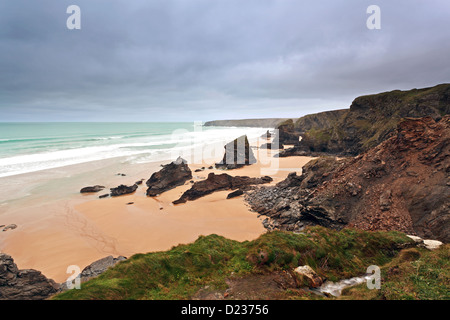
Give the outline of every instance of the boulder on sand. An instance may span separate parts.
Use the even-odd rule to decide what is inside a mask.
[[[244,135],[225,145],[225,153],[222,161],[215,164],[216,168],[221,169],[234,169],[243,167],[245,165],[250,165],[256,163],[257,161],[249,144],[248,137]]]
[[[166,191],[185,184],[185,182],[192,179],[192,173],[186,161],[180,157],[175,161],[171,162],[170,164],[164,165],[160,171],[153,173],[149,180],[147,180],[146,184],[148,187],[147,192],[147,196],[156,196]]]
[[[230,194],[227,195],[227,199],[235,198],[236,197],[240,196],[244,194],[244,191],[240,189],[239,189],[235,191],[230,193]]]
[[[95,186],[91,186],[85,187],[80,190],[80,193],[93,193],[98,192],[104,189],[105,188],[104,186],[96,185]]]
[[[121,185],[118,186],[118,187],[110,189],[111,193],[111,197],[114,197],[132,193],[136,191],[139,185],[135,184],[131,186]]]

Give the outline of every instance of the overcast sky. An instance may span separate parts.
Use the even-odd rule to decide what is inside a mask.
[[[247,118],[292,117],[334,109],[347,108],[356,96],[385,91],[426,87],[450,82],[450,0],[340,0],[131,0],[0,0],[0,121],[186,121]],[[367,7],[373,3],[381,7],[381,30],[370,30],[366,27]],[[66,8],[73,3],[81,8],[81,30],[68,30]]]

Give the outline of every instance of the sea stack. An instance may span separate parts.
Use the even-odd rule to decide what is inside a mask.
[[[225,145],[225,153],[222,161],[215,164],[217,169],[234,169],[243,167],[245,165],[249,165],[253,164],[257,162],[252,150],[249,144],[247,136],[244,135]]]

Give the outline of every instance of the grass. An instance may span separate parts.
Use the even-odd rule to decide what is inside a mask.
[[[331,280],[336,280],[364,274],[367,267],[373,264],[382,265],[390,261],[396,254],[399,245],[412,242],[404,235],[397,232],[368,232],[349,229],[336,231],[320,227],[306,228],[305,234],[299,234],[277,231],[264,234],[254,241],[241,242],[233,241],[217,235],[201,236],[194,243],[175,247],[168,251],[134,255],[125,261],[121,262],[98,277],[82,284],[82,290],[70,290],[53,297],[53,299],[81,299],[85,300],[102,299],[189,299],[201,288],[207,285],[221,291],[227,288],[226,279],[290,269],[309,263],[321,276]]]
[[[388,300],[450,300],[450,271],[449,267],[450,253],[450,246],[448,244],[434,251],[430,251],[426,249],[412,248],[404,250],[395,258],[381,268],[381,273],[382,277],[380,290],[370,290],[364,285],[346,289],[343,292],[341,299]]]

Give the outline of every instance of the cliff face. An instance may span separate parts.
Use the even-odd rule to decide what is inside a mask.
[[[377,146],[356,157],[338,161],[331,158],[321,158],[305,166],[303,175],[299,177],[293,174],[277,186],[270,188],[262,188],[247,197],[253,209],[272,218],[272,227],[290,230],[300,229],[306,225],[315,224],[338,229],[348,226],[366,230],[396,230],[408,233],[415,233],[422,237],[439,239],[446,242],[450,242],[450,116],[446,115],[437,123],[432,117],[416,118],[409,118],[399,123],[395,133],[388,139]]]
[[[298,132],[305,132],[312,129],[316,129],[321,128],[323,129],[328,128],[332,128],[343,116],[347,114],[348,109],[339,109],[341,110],[336,110],[323,112],[314,114],[310,114],[300,118],[295,122],[295,130]]]
[[[266,119],[252,119],[230,120],[218,120],[205,122],[204,126],[215,126],[236,127],[252,127],[271,128],[275,128],[280,123],[289,119],[285,118],[270,118]]]
[[[407,117],[420,117],[429,116],[436,120],[450,113],[450,84],[443,84],[431,88],[417,89],[406,91],[394,91],[359,97],[355,99],[348,110],[340,110],[303,117],[297,120],[294,130],[296,135],[302,135],[302,140],[291,154],[303,152],[320,152],[341,155],[357,155],[377,145],[388,138],[394,131],[401,119]]]

